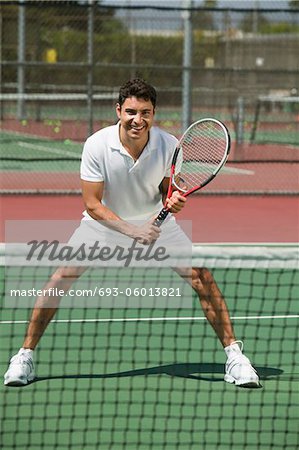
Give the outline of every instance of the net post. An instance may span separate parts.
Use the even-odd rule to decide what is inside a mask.
[[[235,156],[237,160],[242,160],[243,158],[244,135],[244,99],[241,95],[237,98],[236,109],[236,149]]]
[[[250,143],[254,143],[253,142],[255,138],[257,126],[259,118],[261,103],[260,97],[259,99],[258,97],[256,104],[254,119],[254,121],[250,138]]]
[[[242,144],[244,139],[244,98],[242,97],[238,97],[237,102],[237,144]]]

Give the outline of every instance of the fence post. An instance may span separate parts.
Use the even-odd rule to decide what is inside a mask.
[[[87,78],[87,104],[88,126],[88,133],[90,136],[93,132],[93,82],[94,60],[94,47],[93,43],[94,29],[94,0],[89,0],[88,9],[88,18],[87,41],[88,69]]]
[[[193,3],[192,0],[185,0],[186,8],[182,15],[184,22],[184,37],[183,60],[182,87],[182,127],[184,132],[190,124],[192,120],[192,105],[191,101],[192,93],[192,75],[191,71],[192,67],[192,43],[193,39],[192,20],[191,8]]]
[[[3,42],[3,22],[2,13],[0,16],[0,59],[2,62],[3,58],[2,44]],[[0,120],[2,121],[4,117],[4,111],[3,102],[1,99],[0,104]],[[2,93],[2,75],[3,67],[1,67],[0,72],[0,93]]]
[[[18,85],[17,90],[19,95],[17,106],[17,116],[19,121],[25,119],[25,101],[24,97],[25,89],[25,61],[26,57],[25,50],[26,46],[25,41],[25,26],[26,28],[25,19],[25,0],[20,0],[19,4],[18,13],[18,60],[17,77]]]

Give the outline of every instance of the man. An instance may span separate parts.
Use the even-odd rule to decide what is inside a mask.
[[[188,240],[172,215],[160,228],[154,225],[153,221],[162,206],[167,192],[172,155],[177,142],[176,138],[153,125],[156,103],[156,90],[142,79],[133,79],[120,88],[116,111],[119,121],[116,125],[105,128],[95,133],[87,139],[83,151],[81,168],[82,194],[86,209],[81,225],[70,239],[71,245],[86,240],[84,228],[89,227],[88,238],[91,242],[101,237],[105,240],[109,234],[132,239],[143,245],[149,245],[159,241],[161,233],[167,235],[170,230],[176,241],[182,244],[182,248]],[[225,301],[210,271],[204,268],[192,268],[192,286],[198,295],[205,315],[215,331],[227,355],[225,381],[244,387],[259,387],[259,377],[248,359],[242,352],[242,343],[236,340]],[[18,354],[11,359],[9,368],[4,377],[4,385],[24,385],[34,379],[33,352],[59,305],[60,298],[51,298],[51,306],[48,299],[44,296],[37,299],[27,331],[23,345]],[[58,268],[44,289],[57,288],[67,292],[73,282],[84,271],[83,267]],[[165,204],[172,214],[176,214],[184,207],[186,200],[177,190]],[[180,274],[184,276],[183,269]]]

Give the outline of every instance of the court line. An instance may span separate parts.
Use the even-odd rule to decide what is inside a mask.
[[[221,170],[220,174],[224,174],[228,175],[232,174],[247,175],[255,175],[255,171],[247,169],[244,169],[236,168],[228,166],[224,166]]]
[[[206,317],[148,317],[146,318],[129,318],[99,319],[62,319],[52,320],[51,323],[94,323],[117,322],[140,322],[145,321],[149,322],[156,321],[203,321],[207,320]],[[254,316],[231,316],[231,320],[253,320],[276,319],[290,319],[299,318],[299,314],[297,315],[276,315]],[[0,322],[0,324],[26,324],[30,321],[26,320],[5,320]]]
[[[57,149],[50,147],[37,144],[24,142],[22,141],[18,141],[17,144],[21,147],[40,151],[54,154],[62,156],[72,156],[80,157],[80,154],[66,150],[62,149]],[[224,166],[221,171],[222,174],[231,175],[229,174],[250,175],[254,175],[255,173],[253,170],[243,169],[226,166]]]
[[[44,152],[55,154],[62,156],[70,156],[79,158],[81,155],[77,153],[62,149],[56,149],[49,147],[36,144],[19,141],[17,143],[20,147],[27,148]]]
[[[221,168],[220,174],[226,174],[228,175],[233,174],[250,175],[254,175],[256,171],[249,169],[242,169],[238,167],[233,167],[229,166],[230,162],[229,161],[226,165]],[[193,162],[190,163],[186,162],[186,164],[189,169],[190,170],[186,169],[187,171],[196,172],[199,170],[200,173],[205,173],[206,169],[207,169],[212,172],[214,169],[214,164]]]

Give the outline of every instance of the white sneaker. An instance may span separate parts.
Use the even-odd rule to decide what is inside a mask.
[[[257,388],[261,387],[258,374],[251,364],[250,360],[242,353],[243,347],[243,343],[240,341],[236,341],[229,346],[225,348],[225,350],[228,356],[225,368],[225,374],[224,379],[226,382],[234,384],[241,387],[252,388]],[[241,344],[241,348],[240,348],[238,344]]]
[[[8,370],[7,371],[4,376],[4,385],[13,386],[21,386],[26,385],[30,382],[35,378],[34,365],[32,355],[33,351],[21,348],[18,353],[11,358]]]

